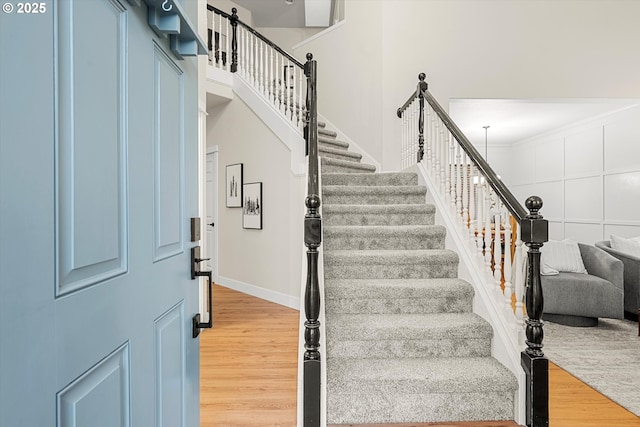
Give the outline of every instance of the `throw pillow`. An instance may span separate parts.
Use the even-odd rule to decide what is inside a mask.
[[[610,235],[611,243],[611,248],[619,251],[624,253],[632,255],[636,257],[640,257],[640,237],[632,238],[629,239],[614,235]]]
[[[567,239],[563,241],[559,241],[551,240],[545,243],[541,250],[541,274],[546,275],[558,274],[560,272],[570,272],[588,274],[584,265],[577,242]]]

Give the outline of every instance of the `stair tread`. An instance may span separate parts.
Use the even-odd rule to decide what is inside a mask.
[[[377,205],[340,204],[323,204],[323,213],[343,213],[347,212],[360,213],[370,213],[374,214],[379,213],[424,213],[435,213],[435,206],[428,204],[399,204]]]
[[[367,359],[338,358],[327,359],[327,370],[331,373],[327,378],[328,396],[333,399],[341,399],[340,395],[349,394],[360,395],[364,389],[367,393],[396,394],[461,393],[487,392],[487,390],[512,391],[517,388],[517,382],[513,374],[492,357],[459,357]]]
[[[364,163],[355,162],[346,160],[329,158],[323,157],[320,162],[324,165],[341,166],[350,168],[354,169],[367,170],[373,172],[376,170],[375,166]]]
[[[318,151],[321,158],[329,158],[342,159],[359,163],[363,155],[342,149],[336,148],[327,147],[326,145],[318,145]]]
[[[383,234],[387,234],[391,235],[410,232],[420,233],[427,232],[431,234],[442,234],[446,233],[446,228],[441,225],[431,224],[433,225],[394,225],[390,226],[378,225],[333,225],[323,227],[325,233],[328,231],[332,233],[353,234],[366,234],[370,233]]]
[[[416,258],[420,258],[440,256],[449,259],[454,259],[457,263],[458,257],[457,253],[448,249],[398,249],[396,250],[325,250],[325,259],[329,258],[333,260],[340,259],[346,260],[356,258],[368,258],[372,261],[379,261],[389,259],[394,259],[400,264],[415,264]]]
[[[373,194],[377,193],[402,194],[426,194],[426,187],[418,185],[399,185],[395,186],[383,185],[378,186],[344,185],[323,185],[323,194],[339,194],[362,193]]]
[[[330,172],[322,174],[323,186],[339,185],[352,186],[382,186],[417,185],[419,180],[416,173],[377,173],[373,174],[361,173],[342,173]]]
[[[349,341],[408,340],[443,339],[480,339],[487,340],[492,337],[493,331],[490,325],[486,321],[476,314],[468,312],[466,313],[432,313],[370,314],[333,313],[327,321],[327,334],[333,340]]]
[[[474,294],[473,287],[467,282],[458,278],[429,278],[425,279],[325,279],[325,292],[328,299],[335,298],[349,298],[368,299],[417,297],[432,293],[450,292],[459,297]]]

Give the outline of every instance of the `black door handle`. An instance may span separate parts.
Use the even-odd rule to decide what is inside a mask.
[[[207,224],[212,227],[216,226],[215,225],[213,221],[212,223]]]

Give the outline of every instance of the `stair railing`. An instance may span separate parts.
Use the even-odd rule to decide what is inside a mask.
[[[279,111],[304,136],[308,158],[308,183],[305,204],[307,210],[304,220],[304,243],[307,249],[307,271],[304,296],[305,321],[304,326],[303,383],[302,423],[303,427],[319,427],[321,422],[321,379],[322,363],[320,351],[320,314],[321,296],[318,263],[322,232],[320,208],[321,198],[319,179],[317,99],[317,64],[310,52],[306,56],[307,62],[303,64],[255,30],[238,19],[236,8],[232,8],[231,15],[208,4],[209,64],[224,71],[237,73]]]
[[[306,87],[305,65],[254,29],[239,19],[236,8],[232,8],[232,14],[227,13],[208,4],[208,30],[209,64],[221,70],[239,74],[295,127],[301,132],[305,125],[305,96]]]
[[[308,159],[308,179],[307,196],[305,200],[307,211],[304,221],[304,241],[307,248],[307,274],[304,299],[306,320],[304,325],[305,351],[303,358],[303,427],[319,427],[321,416],[321,356],[319,351],[320,339],[320,323],[318,319],[320,314],[321,293],[318,272],[318,249],[321,243],[322,229],[320,209],[321,201],[320,195],[317,120],[317,65],[311,54],[307,54],[307,62],[305,66],[305,74],[307,78],[306,117],[307,124],[304,132],[307,143]]]
[[[406,168],[418,163],[424,165],[432,181],[449,205],[463,235],[468,236],[469,247],[479,266],[485,273],[485,282],[501,310],[500,316],[509,323],[508,328],[515,336],[512,342],[521,343],[523,328],[526,336],[526,348],[521,351],[520,360],[526,376],[526,426],[531,427],[548,427],[548,362],[543,352],[543,298],[540,275],[540,249],[548,239],[548,223],[539,213],[542,206],[542,199],[533,195],[525,201],[525,209],[428,90],[425,74],[421,72],[416,90],[396,113],[402,121],[402,167]],[[522,243],[529,248],[526,262],[523,255]],[[513,230],[511,216],[518,228]]]

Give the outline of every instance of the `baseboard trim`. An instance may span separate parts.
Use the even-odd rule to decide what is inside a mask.
[[[214,282],[217,284],[225,287],[234,290],[268,301],[276,303],[300,311],[300,298],[289,295],[279,292],[263,288],[255,285],[249,284],[233,279],[217,275],[214,275]]]

